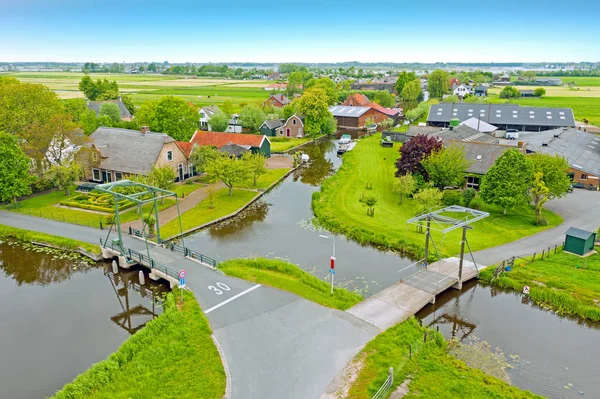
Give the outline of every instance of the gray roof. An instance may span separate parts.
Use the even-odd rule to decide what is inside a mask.
[[[441,131],[441,128],[437,127],[429,126],[420,126],[410,125],[406,133],[407,136],[413,137],[419,135],[428,135],[437,133]]]
[[[566,158],[570,166],[576,169],[596,176],[600,176],[600,137],[593,134],[584,132],[573,128],[562,128],[524,135],[518,140],[527,142],[526,146],[527,152],[536,152],[560,155]]]
[[[479,174],[484,175],[494,164],[497,159],[506,151],[514,147],[488,143],[465,142],[463,141],[458,142],[454,141],[451,141],[444,145],[457,145],[462,146],[465,150],[465,158],[471,162],[471,164],[467,170],[467,173]]]
[[[452,141],[472,142],[479,143],[498,144],[499,140],[491,135],[484,133],[465,125],[460,126],[456,127],[452,130],[448,129],[444,129],[437,133],[431,134],[430,135],[441,139],[447,141],[454,140]]]
[[[271,96],[281,103],[285,105],[289,104],[291,102],[285,95],[281,94],[275,94]]]
[[[573,227],[570,227],[566,233],[566,235],[586,240],[591,236],[595,233],[591,232],[577,228]]]
[[[461,122],[473,117],[494,125],[550,126],[575,126],[574,118],[572,109],[568,108],[526,107],[521,107],[515,104],[480,104],[458,103],[441,103],[430,106],[427,122],[448,122],[453,118],[458,118]]]
[[[98,115],[100,114],[100,110],[102,105],[106,103],[111,103],[116,104],[119,108],[121,115],[121,119],[129,119],[133,116],[131,114],[125,105],[121,100],[108,100],[104,101],[89,101],[87,104],[88,109],[92,110]]]
[[[334,116],[347,117],[358,117],[362,115],[372,108],[370,107],[344,106],[334,106],[329,108],[329,110]]]
[[[156,162],[164,144],[176,141],[165,133],[158,133],[148,132],[142,135],[141,131],[125,129],[104,127],[100,127],[89,136],[92,142],[101,153],[103,158],[100,167],[103,169],[111,170],[134,174],[147,174],[151,172],[153,166]]]
[[[207,117],[210,118],[214,113],[219,112],[220,112],[220,108],[218,106],[214,105],[208,105],[210,106],[205,106],[201,107],[205,112]]]
[[[489,133],[493,132],[498,129],[497,127],[490,124],[484,121],[482,121],[474,117],[472,117],[460,123],[460,125],[465,126],[466,126],[484,133]]]
[[[488,89],[484,86],[480,86],[482,85],[475,87],[475,89],[473,90],[480,92],[478,91],[483,91],[487,92]]]
[[[242,155],[246,152],[250,150],[251,146],[246,146],[230,143],[220,147],[218,151],[227,153],[230,155],[238,157]]]
[[[280,127],[284,125],[284,121],[280,119],[277,119],[273,120],[265,120],[262,124],[268,126],[266,127],[272,130]]]

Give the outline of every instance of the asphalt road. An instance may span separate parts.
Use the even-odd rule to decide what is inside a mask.
[[[231,391],[233,399],[273,399],[277,398],[302,399],[320,397],[330,382],[345,366],[365,343],[372,339],[378,332],[375,327],[346,313],[326,308],[284,291],[229,277],[160,247],[152,246],[150,256],[174,270],[187,269],[187,282],[207,315],[215,335],[223,350],[231,375]],[[7,212],[0,212],[0,224],[32,230],[98,244],[100,237],[105,238],[108,231],[79,226]],[[123,234],[123,242],[125,246],[141,252],[145,251],[145,242]]]
[[[543,250],[547,250],[549,246],[562,245],[564,241],[566,232],[571,226],[591,231],[600,226],[600,192],[576,189],[564,198],[547,202],[544,207],[560,215],[565,219],[562,224],[554,228],[502,245],[475,252],[474,257],[478,264],[487,265],[493,265],[514,256],[527,256],[536,253],[540,254]],[[472,234],[476,234],[475,228]]]

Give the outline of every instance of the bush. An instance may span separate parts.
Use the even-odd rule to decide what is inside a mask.
[[[463,196],[463,192],[459,190],[447,190],[443,192],[442,203],[447,206],[456,205],[461,205]]]
[[[534,95],[540,97],[544,96],[546,94],[546,90],[545,89],[540,87],[541,88],[536,88],[534,91]]]
[[[50,179],[43,177],[34,176],[33,178],[34,180],[31,185],[31,187],[32,193],[36,193],[45,191],[55,187],[55,183]]]
[[[471,201],[470,208],[477,210],[480,210],[483,204],[483,201],[479,198],[481,197],[476,197]]]
[[[104,219],[106,224],[114,224],[115,220],[115,214],[108,214],[110,215],[106,215]]]
[[[521,92],[520,94],[519,90],[512,86],[505,86],[500,93],[499,97],[502,98],[506,99],[515,98],[520,98],[521,96]]]
[[[470,207],[472,200],[476,197],[476,193],[475,189],[471,188],[468,188],[463,191],[463,206],[468,207]]]

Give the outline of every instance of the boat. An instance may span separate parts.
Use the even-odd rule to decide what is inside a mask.
[[[338,144],[343,145],[348,144],[352,142],[352,139],[350,135],[348,134],[343,134],[340,139],[339,138]]]

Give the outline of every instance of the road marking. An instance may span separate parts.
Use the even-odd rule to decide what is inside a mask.
[[[262,285],[258,284],[254,286],[250,288],[249,288],[242,292],[237,294],[230,298],[210,308],[205,311],[205,315],[213,311],[242,296],[260,287]]]

